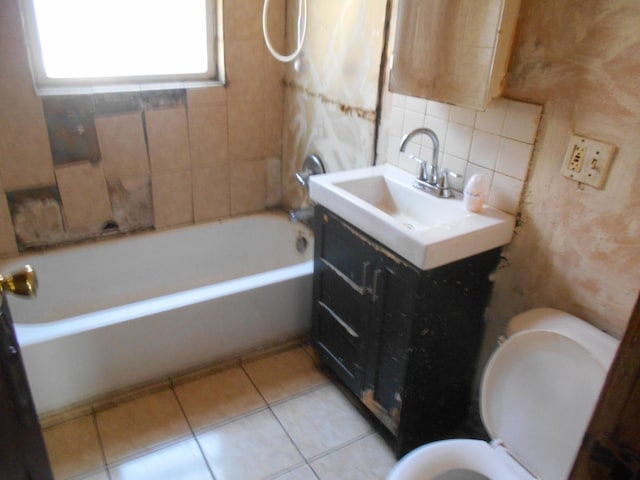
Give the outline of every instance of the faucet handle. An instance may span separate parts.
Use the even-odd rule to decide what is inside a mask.
[[[408,154],[410,158],[415,161],[419,164],[419,170],[417,178],[424,181],[428,181],[432,167],[427,161],[419,157],[412,154]]]
[[[459,174],[448,169],[443,169],[442,172],[442,176],[440,180],[440,184],[439,186],[446,190],[456,190],[449,186],[449,177],[454,177],[452,178],[459,179],[463,176]]]

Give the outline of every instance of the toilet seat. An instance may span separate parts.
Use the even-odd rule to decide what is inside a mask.
[[[530,474],[515,461],[504,448],[480,440],[462,439],[454,439],[435,442],[424,445],[407,454],[393,469],[387,478],[389,480],[423,480],[432,479],[449,472],[462,469],[483,475],[492,480],[532,480],[536,478]]]
[[[522,331],[512,336],[497,349],[491,357],[484,371],[480,396],[482,420],[492,438],[496,439],[491,444],[478,440],[447,440],[430,443],[410,452],[394,468],[386,480],[421,480],[434,479],[445,473],[463,469],[483,475],[492,480],[530,480],[538,478],[553,480],[567,477],[606,375],[607,365],[586,345],[575,340],[563,332],[539,329]]]

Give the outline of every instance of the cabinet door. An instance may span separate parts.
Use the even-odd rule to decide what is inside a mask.
[[[366,389],[362,399],[368,406],[393,433],[398,426],[404,393],[405,375],[411,339],[415,291],[418,281],[418,273],[406,265],[395,261],[393,256],[387,256],[382,249],[374,270],[372,296],[375,332],[372,332],[369,348],[368,372],[366,379]]]
[[[312,341],[323,362],[327,364],[356,395],[360,395],[362,389],[367,357],[367,347],[370,328],[371,290],[371,274],[372,260],[376,255],[375,249],[359,234],[351,227],[326,210],[319,207],[315,221],[316,235],[316,245],[314,267],[314,293]]]

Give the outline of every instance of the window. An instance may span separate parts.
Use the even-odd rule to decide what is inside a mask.
[[[43,95],[174,88],[196,85],[223,83],[222,54],[221,0],[22,0],[23,14],[36,90]]]

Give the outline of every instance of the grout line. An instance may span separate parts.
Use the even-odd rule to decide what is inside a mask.
[[[186,422],[191,433],[191,438],[195,441],[210,474],[212,479],[216,480],[216,477],[211,466],[203,449],[200,443],[193,427],[187,415],[181,402],[179,397],[176,392],[172,380],[170,388],[173,395],[177,402],[181,412]]]
[[[107,463],[106,456],[103,439],[98,424],[97,419],[97,415],[95,411],[92,411],[91,416],[98,440],[104,468],[107,474],[108,479],[110,480],[111,476],[109,468]]]

